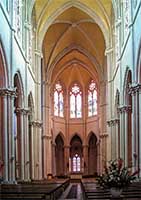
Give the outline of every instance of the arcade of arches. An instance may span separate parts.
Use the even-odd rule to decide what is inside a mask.
[[[67,177],[75,174],[83,176],[95,176],[102,173],[104,167],[109,160],[119,158],[123,158],[126,166],[130,166],[133,170],[141,168],[141,26],[140,22],[141,16],[141,0],[118,0],[97,0],[93,1],[87,0],[33,0],[29,1],[23,0],[1,0],[0,6],[0,100],[0,174],[5,182],[9,182],[47,179],[49,174],[55,177]]]

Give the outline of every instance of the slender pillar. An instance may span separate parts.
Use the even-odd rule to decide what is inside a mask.
[[[30,179],[29,170],[29,133],[28,122],[28,118],[29,110],[25,108],[23,111],[24,125],[24,143],[25,149],[24,153],[25,169],[25,180],[29,180]]]
[[[83,148],[84,162],[84,174],[86,174],[87,176],[88,172],[88,145],[84,145]]]
[[[38,164],[39,162],[38,171],[38,179],[41,180],[42,178],[42,123],[41,122],[37,122],[37,135],[38,149]]]
[[[12,144],[10,145],[11,149],[9,153],[10,157],[10,165],[11,179],[10,177],[11,181],[11,182],[15,182],[16,181],[15,172],[15,164],[16,160],[15,155],[15,142],[14,127],[14,101],[16,94],[16,90],[14,89],[12,89],[9,91],[10,95],[8,97],[8,101],[9,113],[9,117],[8,121],[12,122],[10,123],[9,132],[10,141],[8,141]],[[10,153],[11,151],[11,155]]]
[[[24,180],[25,178],[25,159],[24,155],[25,149],[25,145],[24,140],[25,142],[24,137],[24,127],[25,129],[24,124],[24,113],[22,109],[20,109],[20,113],[21,125],[21,180]]]
[[[125,152],[124,151],[125,155],[124,154],[125,161],[124,159],[125,163],[125,166],[129,165],[128,164],[128,145],[125,144],[128,144],[128,126],[127,128],[128,122],[128,108],[127,108],[124,113],[125,117],[125,122],[124,120],[125,125],[124,123],[125,130],[124,137],[124,141],[125,145],[124,143],[125,149],[124,148]]]
[[[116,119],[115,122],[115,143],[116,155],[116,159],[120,158],[119,157],[118,151],[119,145],[119,119]]]
[[[3,125],[4,123],[3,130],[3,136],[4,142],[3,140],[4,148],[4,181],[7,182],[9,181],[9,176],[8,161],[8,137],[7,122],[8,118],[7,117],[7,111],[8,113],[7,106],[7,94],[5,93],[2,94],[3,102],[3,109],[4,107],[3,112]]]
[[[30,168],[31,168],[30,172],[31,174],[30,173],[31,179],[33,179],[34,181],[35,177],[35,165],[34,150],[34,123],[32,122],[30,123],[31,127],[31,148],[30,163]]]
[[[65,161],[64,159],[64,165],[65,175],[68,175],[69,173],[69,166],[70,168],[69,163],[70,165],[69,160],[69,154],[70,146],[64,146],[64,157]]]
[[[135,97],[135,93],[133,90],[131,94],[132,94],[132,147],[133,151],[132,158],[132,163],[133,165],[132,166],[133,172],[136,168],[136,155],[135,157],[136,153],[136,122],[135,111],[136,113],[135,106],[135,100],[136,102]]]
[[[140,104],[141,100],[141,87],[140,85],[139,92],[139,168],[141,169],[141,103]],[[139,174],[140,172],[139,176],[141,177],[141,170],[140,170]]]
[[[55,152],[56,144],[54,143],[52,143],[52,170],[53,176],[56,176],[56,156]]]

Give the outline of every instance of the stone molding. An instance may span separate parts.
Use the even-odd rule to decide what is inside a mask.
[[[129,94],[134,95],[136,93],[140,91],[141,91],[141,83],[135,84],[137,83],[129,85],[128,95]]]
[[[40,121],[32,121],[31,120],[30,125],[35,127],[42,128],[43,123]]]
[[[17,96],[16,89],[17,88],[0,88],[0,96],[7,96],[16,97]]]
[[[118,107],[118,112],[121,114],[126,112],[127,113],[132,111],[131,106],[129,105],[126,105]]]
[[[119,119],[115,118],[117,119],[112,119],[108,121],[107,122],[107,123],[109,127],[114,126],[117,124],[119,124]]]
[[[103,134],[99,136],[100,138],[101,139],[109,137],[108,136],[108,134]]]
[[[43,134],[42,139],[52,140],[52,136],[48,135],[44,135]]]
[[[21,114],[26,115],[30,114],[30,109],[26,108],[21,108],[19,107],[15,109],[15,113],[16,113],[19,114],[17,113]]]

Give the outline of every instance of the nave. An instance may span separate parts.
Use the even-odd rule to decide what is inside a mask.
[[[109,200],[140,200],[141,198],[141,182],[135,182],[130,186],[128,188],[124,188],[120,197],[121,198],[112,198],[111,194],[109,189],[100,188],[95,179],[91,179],[83,178],[82,180],[60,179],[44,181],[35,181],[31,183],[22,182],[18,184],[1,184],[0,187],[0,199],[3,200],[57,200]]]

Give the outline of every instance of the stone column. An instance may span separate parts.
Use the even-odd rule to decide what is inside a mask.
[[[52,174],[52,147],[51,149],[52,145],[52,137],[47,135],[43,135],[42,139],[43,137],[44,151],[44,156],[43,154],[44,158],[44,178],[46,179],[48,174]]]
[[[127,128],[128,122],[128,106],[127,109],[126,108],[124,113],[125,117],[124,123],[126,124],[124,124],[125,130],[124,135],[124,139],[125,143],[124,141],[125,145],[123,146],[125,146],[124,153],[125,155],[124,156],[125,166],[129,165],[128,164],[128,145],[125,144],[128,144],[128,126]]]
[[[9,178],[8,160],[8,136],[7,123],[8,119],[7,115],[8,111],[7,106],[7,94],[5,90],[4,89],[0,89],[0,95],[2,99],[3,103],[3,141],[2,141],[4,145],[4,181],[7,182],[8,182]]]
[[[68,175],[69,173],[69,166],[70,168],[69,163],[69,154],[70,146],[64,146],[64,165],[65,175]]]
[[[115,155],[116,153],[115,158],[118,159],[119,157],[118,153],[119,143],[119,119],[115,119],[115,148],[116,150]]]
[[[31,169],[30,174],[31,172],[30,176],[32,180],[33,179],[34,181],[35,177],[35,165],[34,150],[34,123],[32,122],[30,123],[31,129],[31,156],[30,165]]]
[[[25,145],[24,141],[25,143],[24,136],[24,128],[25,130],[24,123],[24,113],[22,108],[19,108],[20,114],[21,128],[20,126],[21,130],[21,180],[24,180],[25,178],[25,159],[24,155],[25,149]]]
[[[84,174],[86,174],[87,176],[88,172],[88,145],[83,145],[83,150],[84,164]]]
[[[20,148],[21,154],[21,171],[20,169],[21,173],[21,180],[24,180],[25,178],[25,156],[24,158],[25,147],[24,132],[24,112],[23,108],[16,108],[16,114],[19,115],[20,121],[20,130],[17,131],[20,131],[20,139],[19,137],[21,146]]]
[[[10,178],[11,182],[15,182],[16,181],[15,172],[15,160],[16,162],[15,155],[15,142],[14,127],[14,99],[16,95],[16,90],[11,88],[12,89],[9,89],[8,101],[9,113],[9,119],[10,123],[9,126],[10,124],[9,129],[9,143],[10,143],[12,144],[8,147],[10,148],[11,146],[11,150],[9,151],[10,161],[9,159],[10,164],[9,168],[10,167],[11,174],[10,172]]]
[[[43,152],[42,145],[42,122],[41,121],[37,121],[37,135],[38,149],[38,165],[39,163],[38,170],[39,170],[38,173],[38,179],[41,180],[42,178],[42,150]]]
[[[100,146],[101,144],[100,151],[100,161],[101,159],[100,163],[101,167],[101,171],[100,171],[102,174],[104,166],[107,164],[107,139],[108,135],[104,133],[101,135],[100,136],[100,141],[101,139]]]
[[[24,154],[25,168],[25,180],[29,180],[30,179],[30,175],[28,174],[30,174],[29,169],[29,134],[28,119],[29,109],[25,108],[24,107],[23,112],[24,116],[23,114],[24,126],[24,142],[25,150]]]
[[[140,84],[139,91],[139,100],[138,98],[139,102],[139,168],[141,169],[141,103],[140,104],[141,100],[141,86]],[[141,170],[140,170],[139,174],[140,172],[139,176],[141,177]]]
[[[56,156],[55,152],[56,144],[54,143],[52,143],[52,170],[53,176],[56,176]]]
[[[134,172],[136,168],[136,154],[137,156],[136,147],[136,96],[135,91],[131,85],[130,92],[132,96],[132,152],[133,150],[132,159],[132,164],[133,162],[132,168]]]
[[[121,157],[124,161],[125,159],[125,106],[121,106],[120,108],[119,106],[120,121],[120,159]]]
[[[99,175],[101,173],[100,166],[101,168],[100,161],[100,139],[97,143],[97,171]]]

